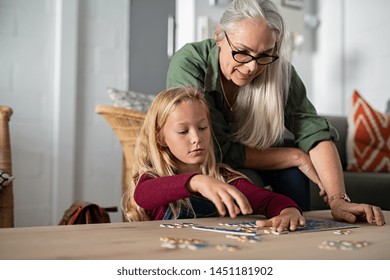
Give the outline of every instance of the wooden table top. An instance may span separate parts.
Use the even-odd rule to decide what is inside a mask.
[[[190,260],[225,259],[236,260],[245,259],[288,260],[292,259],[299,260],[326,260],[345,259],[349,260],[366,259],[373,260],[390,259],[390,228],[388,224],[383,226],[376,226],[365,223],[358,223],[356,228],[350,229],[351,233],[347,235],[335,235],[334,230],[300,233],[296,232],[282,235],[265,234],[263,230],[259,230],[260,241],[256,243],[244,242],[228,238],[222,233],[211,232],[192,229],[191,227],[179,228],[171,228],[161,227],[160,224],[173,222],[175,221],[151,221],[147,222],[117,223],[63,226],[28,227],[20,228],[8,228],[0,229],[0,259],[6,260],[31,259],[71,259],[75,260],[84,259],[96,260],[103,259],[121,260],[125,259],[142,260]],[[185,249],[170,249],[161,247],[160,237],[164,236],[189,239],[200,239],[208,242],[211,246],[195,250]],[[362,248],[353,250],[328,250],[319,248],[320,244],[326,240],[366,241],[368,245]],[[262,216],[244,216],[233,219],[224,217],[220,218],[210,218],[191,220],[179,220],[176,222],[190,222],[203,226],[221,227],[220,222],[252,221],[263,218]],[[308,219],[332,220],[329,210],[305,212],[304,216]],[[238,246],[238,251],[220,251],[215,247],[222,244],[230,244]],[[390,211],[384,211],[387,223],[390,223]]]

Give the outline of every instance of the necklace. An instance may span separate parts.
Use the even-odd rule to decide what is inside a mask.
[[[220,82],[223,95],[225,99],[227,105],[228,105],[230,112],[232,112],[234,108],[234,106],[232,106],[229,102],[225,92],[224,87],[222,80],[221,78],[220,81]]]

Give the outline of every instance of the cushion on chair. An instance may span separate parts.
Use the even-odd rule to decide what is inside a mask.
[[[146,112],[151,104],[155,97],[154,95],[144,94],[146,93],[141,93],[133,91],[126,91],[120,90],[110,87],[109,86],[107,90],[110,98],[114,106],[133,110],[142,112]]]

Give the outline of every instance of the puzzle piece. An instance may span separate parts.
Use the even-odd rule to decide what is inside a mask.
[[[200,230],[216,232],[228,234],[240,235],[249,236],[255,236],[258,234],[255,232],[245,231],[241,229],[231,229],[212,227],[195,225],[191,227],[196,230]]]
[[[210,246],[206,241],[198,239],[188,238],[181,238],[175,237],[165,236],[160,238],[161,243],[161,247],[171,249],[187,249],[196,250],[200,248],[204,248]]]
[[[226,238],[234,239],[240,242],[245,242],[256,243],[261,241],[260,236],[248,236],[236,235],[228,234],[227,233]]]
[[[353,241],[343,240],[337,241],[331,240],[327,240],[322,242],[319,246],[320,249],[333,250],[354,250],[359,249],[365,247],[369,245],[367,241]]]
[[[240,247],[236,245],[226,244],[219,244],[221,245],[216,245],[216,248],[221,251],[228,251],[232,252],[237,251],[241,248]]]
[[[332,230],[338,229],[355,228],[359,226],[351,224],[335,221],[327,221],[311,219],[307,219],[306,221],[306,225],[304,226],[300,226],[294,231],[297,232],[317,231]]]
[[[345,223],[334,221],[327,221],[311,219],[306,219],[306,224],[303,226],[299,226],[293,231],[288,230],[280,232],[273,231],[270,229],[265,229],[264,232],[266,233],[270,233],[278,235],[282,234],[298,232],[306,232],[321,231],[332,230],[339,229],[333,233],[337,234],[348,234],[351,232],[348,230],[339,230],[341,229],[354,228],[359,227],[356,225]]]
[[[194,224],[192,223],[185,222],[181,223],[177,223],[173,224],[169,223],[164,223],[160,224],[160,227],[173,228],[179,228],[190,227]]]
[[[221,225],[229,227],[257,227],[255,221],[245,221],[247,222],[230,223],[224,223],[220,222],[219,225]]]

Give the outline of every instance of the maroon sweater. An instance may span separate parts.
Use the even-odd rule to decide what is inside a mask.
[[[193,194],[187,190],[186,186],[188,182],[195,174],[180,174],[178,175],[161,177],[157,178],[153,178],[146,175],[142,176],[135,190],[134,197],[137,204],[148,212],[151,219],[156,220],[162,220],[169,203],[189,197]],[[281,194],[275,193],[266,189],[256,186],[246,179],[240,178],[230,183],[243,193],[247,198],[255,214],[261,214],[269,218],[279,215],[281,210],[290,207],[295,207],[301,211],[298,205],[291,199]]]

